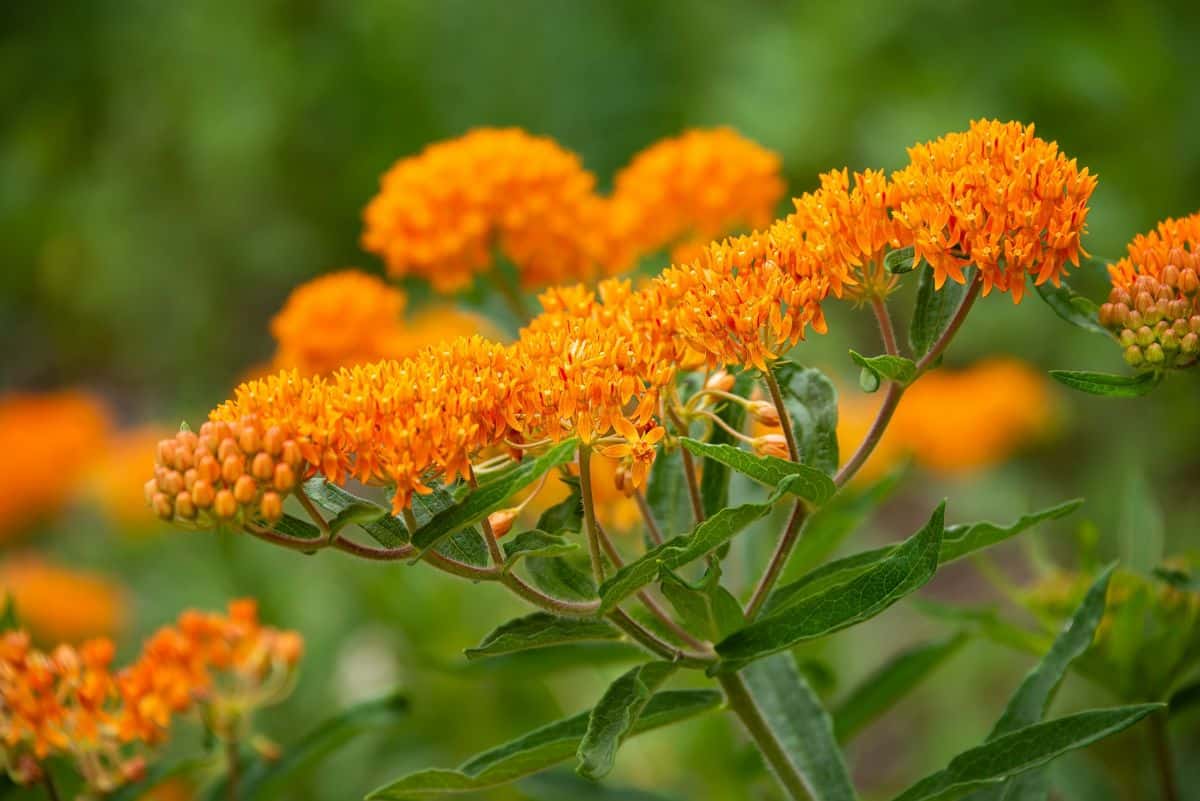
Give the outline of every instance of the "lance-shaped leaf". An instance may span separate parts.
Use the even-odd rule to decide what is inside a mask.
[[[503,549],[505,557],[504,570],[510,570],[520,559],[531,556],[552,557],[564,555],[578,549],[578,544],[567,539],[561,535],[549,533],[535,529],[522,532],[504,544]]]
[[[1132,398],[1146,395],[1161,382],[1163,374],[1156,371],[1140,373],[1130,376],[1084,371],[1050,370],[1049,374],[1056,380],[1073,389],[1086,393],[1099,396]]]
[[[904,385],[912,381],[916,376],[916,364],[909,359],[900,356],[884,355],[872,357],[866,357],[850,349],[851,357],[859,366],[873,374],[877,378],[876,387],[879,380],[889,380]]]
[[[1048,281],[1035,286],[1036,294],[1063,320],[1083,330],[1110,338],[1112,335],[1098,322],[1098,307],[1092,300],[1075,292],[1064,280],[1057,286]]]
[[[591,712],[585,712],[535,730],[522,737],[476,756],[455,770],[433,769],[411,774],[374,791],[367,797],[368,801],[416,801],[446,794],[478,791],[508,783],[540,771],[574,755],[587,732]],[[709,690],[680,690],[659,692],[646,705],[631,731],[630,736],[672,724],[716,708],[722,701],[721,693]]]
[[[530,801],[683,801],[681,799],[638,788],[593,782],[562,771],[548,771],[523,780],[516,786],[522,795]]]
[[[1019,729],[1041,721],[1056,691],[1072,662],[1089,648],[1105,611],[1107,591],[1114,564],[1104,569],[1089,589],[1081,603],[1042,660],[1027,674],[1010,699],[1005,709],[989,735],[988,742]],[[1001,784],[987,787],[971,794],[970,801],[1036,801],[1047,797],[1049,790],[1048,776],[1044,770],[1028,771]]]
[[[784,397],[784,402],[790,414],[797,439],[802,463],[817,468],[830,475],[835,474],[839,465],[837,433],[837,391],[831,381],[819,369],[802,367],[786,360],[779,360],[773,368]]]
[[[597,587],[584,561],[574,559],[570,555],[553,557],[529,556],[523,560],[524,569],[530,580],[536,587],[551,596],[562,600],[581,601],[591,600],[597,598]]]
[[[944,530],[944,502],[934,512],[927,524],[913,536],[895,548],[889,556],[847,582],[775,610],[717,644],[716,649],[722,660],[708,670],[710,674],[733,671],[753,661],[788,648],[802,641],[822,637],[880,614],[901,598],[924,585],[935,574]]]
[[[951,280],[946,281],[940,290],[935,287],[934,272],[932,266],[926,265],[920,271],[916,304],[911,322],[909,338],[913,353],[918,357],[924,357],[946,330],[967,295],[969,286],[973,278],[973,268],[965,273],[966,281],[961,284]]]
[[[748,666],[742,674],[750,696],[786,757],[802,780],[813,801],[856,801],[856,796],[840,751],[834,737],[830,717],[809,685],[796,668],[795,661],[790,654],[778,654]]]
[[[385,730],[396,725],[407,712],[409,705],[405,697],[398,694],[392,694],[354,705],[318,725],[294,744],[287,747],[280,759],[272,762],[258,760],[249,765],[239,779],[237,797],[258,801],[289,797],[303,776],[314,769],[324,760],[357,737],[372,731]],[[226,787],[213,788],[212,798],[224,798],[229,794]]]
[[[896,797],[893,801],[950,801],[971,791],[1045,765],[1062,755],[1122,731],[1153,712],[1165,707],[1161,704],[1144,704],[1107,709],[1091,710],[1016,730],[956,756],[945,769],[923,779]]]
[[[465,650],[466,657],[472,660],[492,656],[574,642],[611,640],[620,638],[621,632],[604,618],[572,618],[556,616],[545,612],[536,612],[505,623],[488,634],[477,647]]]
[[[904,274],[913,271],[918,263],[915,254],[915,250],[912,246],[891,250],[884,256],[884,267],[887,272],[894,275]]]
[[[690,534],[675,537],[652,549],[636,560],[625,565],[601,585],[602,612],[613,609],[624,600],[655,579],[662,568],[673,570],[700,558],[724,544],[752,522],[766,515],[774,503],[789,490],[791,482],[801,480],[796,475],[784,479],[769,499],[761,504],[746,504],[722,510],[699,524]]]
[[[591,712],[586,732],[577,751],[577,772],[586,778],[599,779],[607,775],[614,765],[617,751],[623,741],[633,730],[642,712],[654,694],[676,669],[676,665],[666,662],[652,662],[635,667],[618,677],[609,687]]]
[[[503,505],[514,493],[538,479],[548,471],[572,458],[576,447],[575,440],[568,440],[554,446],[544,454],[535,458],[525,460],[470,492],[458,503],[436,514],[412,534],[412,543],[422,551],[433,547],[444,538],[453,533],[472,526]]]
[[[539,530],[552,533],[569,532],[578,532],[582,530],[583,511],[581,490],[578,477],[560,475],[558,480],[568,486],[568,496],[558,503],[548,508],[539,516],[536,526]]]
[[[960,633],[944,640],[919,645],[902,652],[890,660],[855,687],[833,712],[835,734],[839,742],[845,743],[863,728],[881,716],[893,707],[962,647],[969,637]]]
[[[687,630],[705,640],[716,641],[742,627],[745,622],[742,607],[735,597],[720,584],[721,571],[719,562],[713,562],[699,583],[693,585],[665,568],[660,572],[660,589],[677,613]]]
[[[1074,499],[1046,509],[1024,515],[1012,524],[1002,525],[984,521],[970,524],[955,524],[946,529],[939,558],[939,564],[945,564],[1015,536],[1042,522],[1063,517],[1082,506],[1082,500]],[[779,609],[860,575],[891,555],[900,545],[893,545],[858,553],[829,563],[776,590],[770,597],[764,608],[766,615]]]
[[[391,515],[388,509],[363,498],[358,497],[327,480],[322,476],[315,476],[304,483],[303,489],[306,495],[323,511],[334,516],[329,521],[330,530],[336,533],[349,524],[357,524],[382,546],[390,548],[398,547],[408,541],[408,531],[401,521]]]
[[[456,533],[438,543],[433,549],[438,553],[469,565],[477,567],[484,567],[488,565],[490,557],[486,541],[478,528],[471,527]]]
[[[791,492],[817,505],[823,504],[833,496],[837,488],[827,474],[816,468],[768,455],[760,457],[734,446],[726,444],[711,444],[688,438],[679,438],[682,446],[693,453],[732,468],[763,484],[774,488],[786,479],[794,478],[787,483]]]
[[[272,527],[274,531],[299,539],[318,540],[323,538],[322,532],[313,523],[285,514],[282,518],[274,523]]]

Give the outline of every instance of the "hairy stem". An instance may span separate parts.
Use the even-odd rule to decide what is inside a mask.
[[[785,566],[796,544],[799,540],[806,514],[806,508],[802,500],[797,500],[765,571],[757,584],[745,611],[747,622],[753,621],[768,597]]]
[[[705,514],[695,463],[690,451],[681,447],[681,454],[686,486],[687,486],[694,517],[697,523],[703,522]],[[673,408],[668,403],[668,412],[671,420],[679,436],[687,436],[688,430],[686,425],[680,418]]]
[[[514,574],[510,573],[503,573],[499,580],[519,597],[551,613],[568,617],[592,617],[598,613],[600,605],[599,600],[580,602],[569,601],[552,597],[543,593]]]
[[[604,582],[605,572],[595,511],[590,471],[590,462],[591,452],[588,446],[581,444],[579,448],[578,459],[582,503],[584,516],[585,532],[588,542],[591,565],[594,579],[598,588]]]
[[[295,495],[309,516],[321,531],[328,536],[330,532],[328,523],[318,510],[302,488],[299,487]]]
[[[490,522],[490,517],[485,516],[481,523],[492,564],[498,569],[502,568],[504,561],[504,557],[493,528]],[[470,468],[469,477],[469,483],[473,491],[478,488],[478,483],[475,476],[474,470]]]
[[[1170,744],[1166,710],[1152,714],[1148,720],[1150,733],[1156,766],[1159,777],[1161,796],[1164,801],[1178,801],[1181,797],[1177,779],[1173,754]]]
[[[726,673],[718,677],[726,696],[729,708],[740,720],[774,774],[786,790],[790,799],[797,801],[807,801],[811,798],[803,779],[792,762],[788,759],[785,747],[777,738],[750,694],[742,677],[736,673]]]
[[[898,347],[893,324],[884,298],[876,296],[872,298],[871,305],[877,321],[885,351],[889,355],[899,355]]]
[[[705,667],[715,662],[715,657],[705,654],[692,653],[676,648],[663,640],[635,620],[622,609],[618,608],[608,613],[609,619],[625,632],[637,643],[666,661],[692,667]]]
[[[640,489],[635,492],[635,498],[637,505],[645,523],[648,535],[652,542],[656,545],[661,545],[664,540],[662,532],[646,499],[644,494]]]
[[[768,369],[763,372],[765,382],[769,390],[772,400],[777,412],[782,430],[786,440],[790,459],[794,462],[800,462],[800,454],[792,422],[784,401],[781,389],[772,371]]]

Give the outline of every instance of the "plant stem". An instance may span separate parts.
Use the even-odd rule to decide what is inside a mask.
[[[917,363],[918,375],[926,371],[943,353],[965,320],[979,294],[982,284],[980,276],[977,271],[970,283],[966,294],[948,325],[926,354]]]
[[[745,611],[747,622],[752,622],[769,596],[770,592],[786,564],[795,545],[799,540],[806,514],[806,508],[802,500],[798,500],[795,505],[765,571],[757,584]]]
[[[763,372],[765,382],[768,388],[779,418],[781,427],[786,440],[789,454],[791,461],[800,462],[800,455],[792,422],[784,401],[781,389],[772,371],[768,369]]]
[[[718,677],[726,696],[729,708],[740,720],[763,757],[792,800],[805,801],[811,798],[803,779],[792,762],[788,759],[785,747],[778,740],[755,703],[740,675],[736,673],[726,673]]]
[[[609,619],[625,632],[634,640],[649,651],[668,661],[692,667],[706,667],[716,661],[714,656],[683,651],[665,642],[630,616],[624,610],[617,608],[608,613]]]
[[[706,519],[694,460],[690,451],[681,447],[681,454],[685,477],[685,482],[687,486],[694,517],[697,524]],[[667,403],[669,417],[680,436],[687,436],[689,430],[672,407]]]
[[[581,443],[578,454],[578,462],[580,477],[581,496],[584,515],[585,532],[588,541],[590,558],[593,574],[597,587],[604,583],[605,571],[600,546],[600,541],[595,511],[590,472],[590,447]]]
[[[316,508],[303,489],[299,488],[295,494],[297,498],[309,516],[322,532],[328,536],[330,532],[328,523]]]
[[[1163,801],[1178,801],[1181,797],[1176,775],[1173,753],[1170,745],[1167,714],[1165,710],[1151,714],[1149,719],[1150,733],[1155,760],[1159,776],[1161,794]]]
[[[654,517],[653,511],[650,507],[643,493],[640,489],[635,492],[635,499],[646,526],[647,532],[652,542],[656,545],[661,545],[664,541],[662,533]]]
[[[504,563],[504,557],[499,545],[497,538],[490,522],[490,517],[485,516],[481,523],[492,564],[498,569],[502,568]],[[478,483],[475,476],[474,470],[470,468],[469,477],[469,483],[473,491],[478,488]]]
[[[227,795],[228,801],[237,801],[241,771],[239,747],[236,739],[231,738],[225,744],[227,768]]]
[[[519,597],[545,610],[561,616],[574,617],[593,617],[598,613],[600,605],[598,600],[583,602],[577,602],[560,599],[544,594],[514,574],[510,573],[503,573],[499,580]]]
[[[49,770],[43,767],[43,779],[42,783],[49,801],[61,801],[61,797],[58,791],[57,787]]]

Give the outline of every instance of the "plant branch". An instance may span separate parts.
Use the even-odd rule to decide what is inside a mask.
[[[61,801],[61,797],[52,776],[47,768],[42,767],[43,774],[42,783],[49,801]]]
[[[765,602],[787,563],[792,551],[799,540],[807,510],[802,500],[797,500],[794,506],[783,533],[778,542],[765,571],[757,584],[745,611],[747,622],[752,622]]]
[[[963,323],[978,297],[982,284],[980,275],[977,270],[968,287],[967,292],[946,328],[924,356],[917,363],[917,371],[919,375],[927,370],[943,353]]]
[[[521,598],[545,610],[558,615],[570,617],[593,617],[598,613],[600,605],[599,600],[580,602],[569,601],[552,597],[543,593],[511,572],[506,572],[500,575],[499,581]]]
[[[885,298],[876,296],[872,298],[871,305],[877,321],[885,351],[889,355],[899,355],[893,323],[887,307]]]
[[[588,542],[591,565],[594,579],[598,588],[604,582],[605,572],[595,511],[595,505],[590,472],[590,460],[591,454],[589,446],[580,443],[578,454],[578,462],[580,477],[581,497],[584,515],[585,533]]]
[[[485,516],[481,522],[481,524],[492,564],[498,569],[502,568],[504,563],[504,557],[493,528],[491,525],[489,516]],[[469,470],[468,476],[470,485],[473,491],[479,487],[475,475],[473,468]]]
[[[694,460],[690,451],[681,447],[681,454],[686,483],[693,512],[697,524],[706,519]],[[668,414],[679,435],[684,436],[688,435],[688,428],[680,418],[674,409],[668,404]]]
[[[237,801],[239,788],[241,769],[241,762],[238,743],[236,738],[231,738],[225,742],[225,748],[227,775],[227,795],[228,801]]]
[[[330,529],[328,523],[315,506],[302,487],[299,487],[295,495],[309,516],[321,531],[324,534],[328,537],[330,533]]]
[[[1176,774],[1174,759],[1170,744],[1167,722],[1167,714],[1164,710],[1152,714],[1148,721],[1155,762],[1159,777],[1160,788],[1163,801],[1178,801],[1181,797]]]
[[[634,495],[637,505],[645,523],[648,535],[652,542],[656,545],[661,545],[664,540],[662,532],[646,499],[644,494],[640,489],[635,491]]]
[[[705,667],[716,661],[714,656],[687,652],[666,643],[631,617],[624,610],[617,608],[608,613],[608,617],[635,641],[649,651],[668,661],[692,667]]]
[[[811,797],[802,777],[787,755],[786,748],[777,738],[750,694],[740,673],[725,673],[718,677],[726,696],[729,708],[740,720],[763,757],[787,792],[788,796],[795,801],[808,801]]]
[[[800,455],[795,434],[790,415],[785,404],[781,389],[772,371],[768,369],[763,372],[764,380],[769,390],[772,400],[777,412],[782,430],[786,440],[790,459],[794,462],[800,462]]]

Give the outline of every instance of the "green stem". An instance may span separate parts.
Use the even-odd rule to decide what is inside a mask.
[[[790,459],[794,462],[800,462],[800,454],[791,419],[785,404],[781,389],[772,371],[769,369],[763,372],[765,382],[768,388],[780,422],[787,444]]]
[[[237,801],[238,797],[241,769],[239,747],[236,739],[231,738],[225,742],[227,769],[227,795],[228,801]]]
[[[880,330],[881,338],[887,355],[899,355],[893,323],[884,298],[878,296],[871,299],[871,304]]]
[[[43,779],[42,783],[49,801],[61,801],[61,797],[58,791],[57,787],[49,770],[43,767]]]
[[[750,694],[739,673],[725,673],[718,677],[726,696],[729,708],[739,719],[776,777],[788,793],[789,798],[799,801],[808,801],[811,797],[802,777],[787,755],[786,748],[777,738]]]
[[[603,584],[605,577],[605,572],[596,517],[590,472],[590,448],[586,445],[581,444],[578,453],[578,464],[580,475],[581,496],[584,515],[585,532],[588,542],[591,565],[593,574],[597,587]]]
[[[694,517],[697,524],[703,521],[706,517],[699,485],[695,463],[690,451],[681,447],[681,455],[685,476],[685,480]],[[668,414],[679,436],[688,436],[688,427],[680,418],[673,408],[668,404]]]
[[[1149,719],[1150,733],[1163,801],[1178,801],[1181,797],[1176,774],[1173,753],[1171,749],[1169,737],[1167,712],[1165,710],[1152,714]]]
[[[646,526],[647,532],[650,539],[655,545],[661,545],[664,539],[653,512],[648,503],[644,494],[640,489],[635,492],[635,499]]]
[[[302,488],[299,488],[295,495],[307,513],[320,530],[328,537],[330,533],[329,525]]]
[[[768,597],[785,566],[795,545],[799,540],[806,514],[806,508],[802,500],[796,501],[783,533],[778,542],[765,571],[757,584],[745,611],[747,622],[753,621]]]

